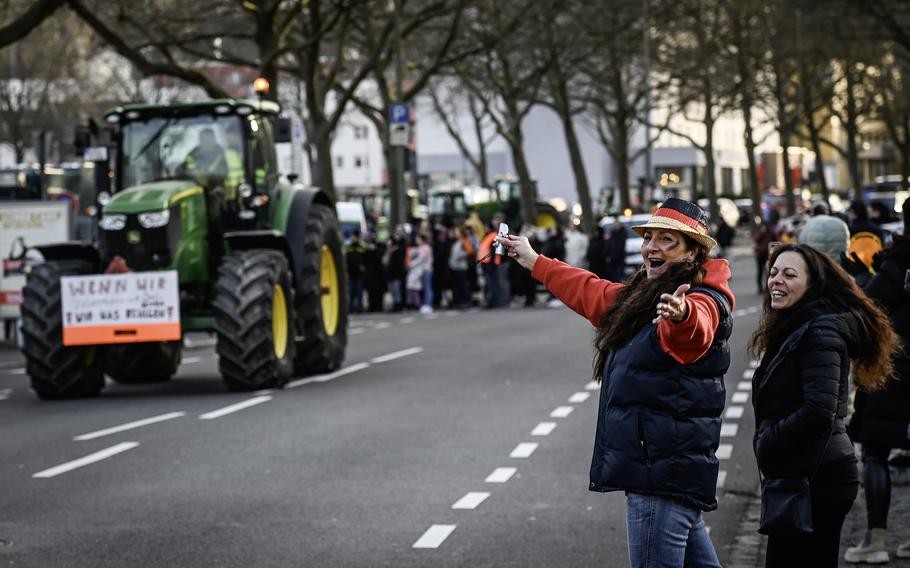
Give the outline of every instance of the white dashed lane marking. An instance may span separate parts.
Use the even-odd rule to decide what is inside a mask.
[[[555,418],[563,418],[568,416],[573,411],[573,407],[569,406],[560,406],[555,409],[551,412],[550,417]]]
[[[440,524],[433,525],[413,544],[413,548],[427,548],[434,549],[439,547],[455,529],[457,525],[445,525]]]
[[[519,443],[513,450],[510,454],[510,458],[526,458],[530,457],[537,448],[539,444],[535,443]]]
[[[417,318],[413,317],[405,317],[400,319],[400,324],[410,324],[415,322]]]
[[[98,462],[134,448],[138,446],[139,442],[124,442],[111,447],[78,459],[33,474],[32,478],[51,478],[75,469]]]
[[[740,392],[742,391],[733,393],[731,400],[732,403],[739,404],[746,403],[749,398],[748,392]]]
[[[584,386],[585,390],[599,390],[600,386],[600,384],[596,381],[591,381]]]
[[[737,389],[737,390],[746,391],[751,391],[752,389],[752,383],[748,381],[740,381],[742,382],[738,382]]]
[[[419,353],[423,351],[423,347],[415,347],[391,353],[371,359],[371,363],[382,363],[403,357]]]
[[[749,366],[754,369],[758,367],[760,364],[760,360],[756,360],[754,359],[750,361]]]
[[[287,389],[293,388],[313,383],[327,382],[339,377],[359,371],[369,367],[369,363],[359,363],[341,369],[331,373],[308,378],[295,380],[288,383],[285,387]]]
[[[489,497],[490,493],[486,492],[469,492],[452,505],[452,509],[472,510],[475,509],[484,501]]]
[[[354,328],[348,330],[348,335],[358,335],[363,333],[367,330],[363,328]]]
[[[744,410],[744,406],[731,406],[728,407],[724,417],[727,419],[738,419],[742,417]]]
[[[541,422],[532,430],[531,435],[534,436],[548,436],[556,428],[557,424],[554,422]]]
[[[721,427],[720,437],[736,437],[738,430],[738,425],[734,423],[724,423]]]
[[[0,400],[4,400],[8,399],[12,391],[12,389],[3,389],[1,390],[0,391]]]
[[[193,356],[195,357],[183,357],[181,361],[181,364],[192,364],[197,363],[203,360],[201,357],[197,357]]]
[[[485,480],[486,483],[506,483],[516,472],[518,468],[511,467],[497,467]]]
[[[385,329],[391,327],[391,324],[387,322],[382,322],[375,324],[373,327],[374,330],[380,330]]]
[[[205,420],[209,420],[216,419],[229,414],[254,406],[267,402],[272,400],[272,396],[266,395],[257,397],[219,409],[200,415],[199,418]]]
[[[590,393],[586,392],[575,392],[569,399],[569,403],[580,403],[586,401],[590,397]]]
[[[716,486],[718,489],[724,487],[727,476],[727,471],[722,470],[718,472],[718,476]]]
[[[14,375],[21,375],[26,373],[26,369],[22,368],[15,368],[17,369],[12,369],[8,370],[5,374]]]
[[[112,427],[76,436],[72,439],[75,441],[83,441],[90,440],[109,435],[169,420],[185,416],[186,412],[172,412]]]
[[[754,376],[755,370],[756,369],[748,369],[743,372],[743,378],[746,379],[750,379]]]
[[[725,460],[730,458],[732,454],[733,446],[732,444],[720,444],[716,452],[716,456],[718,460]]]

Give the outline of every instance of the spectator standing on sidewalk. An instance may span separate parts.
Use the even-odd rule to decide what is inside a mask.
[[[627,254],[626,249],[627,235],[627,231],[625,226],[617,216],[608,234],[607,249],[607,254],[609,269],[607,279],[616,282],[622,282],[625,278],[626,260]]]
[[[723,217],[720,217],[717,227],[715,238],[718,244],[718,252],[717,257],[720,258],[729,259],[729,249],[732,245],[735,235],[735,229],[727,223]]]
[[[757,265],[757,285],[759,294],[763,293],[767,271],[767,265],[771,243],[779,240],[780,236],[776,228],[776,214],[773,210],[767,222],[763,220],[759,221],[753,233],[752,237],[755,244],[753,249]]]
[[[463,227],[459,231],[457,237],[451,240],[451,248],[448,259],[448,266],[452,275],[453,307],[458,308],[466,307],[470,302],[470,290],[468,278],[469,260],[474,255],[474,248],[468,236],[468,229]]]
[[[407,273],[406,263],[407,259],[407,244],[403,229],[399,227],[395,231],[387,246],[383,260],[387,278],[388,286],[392,299],[392,311],[401,311],[407,302],[405,281]]]
[[[889,248],[885,251],[877,272],[864,288],[865,293],[887,312],[895,331],[901,336],[903,351],[894,357],[895,380],[888,382],[884,390],[871,392],[860,390],[855,394],[854,411],[848,429],[853,440],[862,444],[863,479],[867,512],[867,530],[861,543],[846,550],[845,560],[849,562],[885,563],[890,561],[886,540],[887,520],[891,497],[891,480],[888,459],[893,448],[910,449],[910,291],[905,289],[910,268],[910,229],[905,221],[904,236],[897,235]],[[910,558],[910,540],[897,547],[896,554],[898,558]],[[910,202],[904,202],[904,219],[910,221]]]
[[[810,480],[813,533],[806,535],[770,534],[767,545],[766,566],[838,566],[840,535],[844,520],[856,497],[858,488],[857,461],[843,422],[849,402],[849,373],[852,360],[858,387],[866,389],[880,388],[892,372],[891,355],[899,340],[886,316],[831,258],[804,244],[785,244],[772,251],[762,318],[748,345],[752,355],[761,355],[761,362],[753,376],[753,403],[756,425],[753,444],[760,473],[769,479],[806,478]]]
[[[376,241],[375,234],[369,230],[364,236],[366,251],[364,255],[364,284],[367,294],[367,312],[383,312],[384,297],[387,289],[385,272],[383,267],[384,245]]]
[[[349,295],[350,309],[351,313],[363,313],[364,258],[366,250],[365,246],[361,240],[361,235],[359,230],[353,230],[350,241],[345,247],[345,257],[348,276]]]
[[[590,238],[586,254],[589,270],[600,278],[604,279],[609,277],[608,270],[607,243],[603,226],[598,225],[595,230],[595,234]]]
[[[565,233],[564,241],[565,243],[565,262],[571,266],[583,268],[588,268],[586,257],[588,245],[588,238],[578,230],[576,226],[570,225]]]
[[[433,291],[432,285],[433,263],[433,253],[426,236],[421,233],[416,233],[414,246],[409,250],[407,285],[412,306],[420,306],[420,312],[425,314],[432,313]]]
[[[503,302],[501,297],[501,293],[498,273],[502,259],[500,255],[492,254],[494,243],[499,225],[502,221],[503,217],[499,215],[495,215],[490,225],[490,229],[484,237],[480,241],[478,254],[484,278],[484,294],[486,298],[486,303],[485,307],[489,309],[501,306]]]
[[[626,284],[612,282],[534,252],[526,238],[511,236],[503,242],[512,256],[565,303],[596,326],[594,374],[603,380],[589,490],[596,491],[626,491],[629,557],[632,566],[716,567],[720,565],[701,513],[716,509],[717,457],[721,417],[725,401],[724,376],[730,364],[729,338],[732,328],[733,295],[728,284],[731,274],[727,260],[709,258],[709,251],[717,244],[708,234],[706,214],[696,204],[670,197],[657,209],[646,224],[633,228],[644,237],[641,252],[644,265]]]

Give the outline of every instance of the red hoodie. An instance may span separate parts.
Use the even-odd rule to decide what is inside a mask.
[[[575,312],[587,318],[595,326],[599,327],[604,314],[616,299],[618,292],[626,285],[598,278],[595,274],[540,255],[532,271],[532,276],[543,283],[552,293]],[[688,309],[687,319],[677,323],[662,319],[657,326],[658,337],[662,349],[681,364],[692,364],[705,354],[713,342],[715,331],[721,318],[716,302],[708,295],[695,292],[685,296]],[[731,307],[735,307],[735,299],[728,284],[731,274],[728,261],[723,259],[711,259],[704,265],[706,272],[703,284],[725,294],[731,302]]]

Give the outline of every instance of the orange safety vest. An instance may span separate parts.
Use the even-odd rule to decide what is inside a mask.
[[[497,254],[490,255],[493,240],[497,235],[496,231],[491,231],[484,236],[480,243],[479,249],[479,254],[481,259],[481,263],[486,264],[493,262],[498,266],[502,261],[501,255],[495,255]]]

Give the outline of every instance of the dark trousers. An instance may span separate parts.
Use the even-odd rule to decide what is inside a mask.
[[[766,284],[766,266],[769,257],[766,253],[765,255],[756,255],[757,271],[757,287],[759,293],[763,292]]]
[[[888,459],[892,448],[877,446],[871,446],[863,444],[862,453],[864,486],[867,509],[867,526],[870,530],[876,528],[887,529],[887,519],[891,497],[891,486],[890,471]]]
[[[350,303],[349,308],[351,313],[363,313],[363,277],[349,277],[348,283],[349,289],[349,297]]]
[[[858,483],[853,482],[832,486],[827,486],[821,491],[812,483],[812,503],[813,533],[805,536],[789,536],[773,535],[768,537],[765,568],[790,568],[825,567],[837,568],[840,554],[839,548],[841,530],[845,519],[857,495]]]

